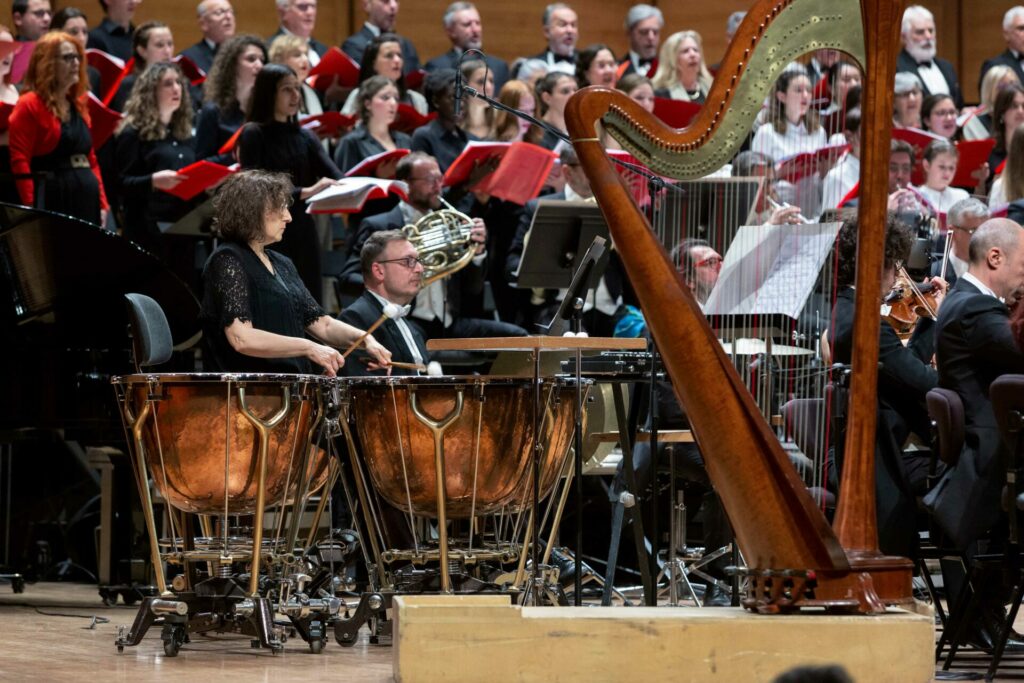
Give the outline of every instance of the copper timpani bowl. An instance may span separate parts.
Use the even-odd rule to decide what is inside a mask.
[[[308,493],[322,486],[328,477],[328,460],[325,451],[311,443],[322,416],[323,378],[303,375],[193,373],[189,374],[141,374],[114,378],[126,425],[143,413],[147,401],[152,405],[141,426],[142,445],[149,473],[157,490],[173,507],[194,514],[254,514],[257,505],[259,440],[257,429],[243,413],[241,399],[257,419],[268,421],[282,412],[280,421],[268,429],[264,506],[293,502],[308,482]]]
[[[437,486],[434,432],[415,414],[414,401],[422,416],[438,422],[458,413],[444,432],[446,514],[448,518],[463,518],[505,510],[514,512],[525,508],[531,500],[534,423],[534,396],[532,379],[488,377],[367,377],[344,380],[344,390],[348,392],[361,455],[375,491],[390,504],[406,512],[427,516],[437,516]],[[573,438],[575,384],[561,378],[544,380],[540,391],[544,417],[542,429],[541,498],[546,497],[562,472]],[[457,410],[459,391],[463,394],[461,410]]]

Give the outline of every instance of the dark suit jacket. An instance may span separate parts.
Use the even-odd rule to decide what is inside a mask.
[[[962,399],[965,413],[965,443],[958,464],[948,472],[925,500],[941,527],[959,548],[965,548],[993,525],[999,519],[1001,490],[1005,482],[1005,456],[989,396],[989,386],[1001,374],[1024,372],[1024,355],[1018,347],[1011,331],[1007,307],[997,299],[982,293],[970,282],[961,278],[942,304],[937,321],[937,355],[940,386],[956,391]]]
[[[327,51],[329,49],[327,45],[310,36],[309,44],[317,54],[318,56],[322,57]],[[269,50],[269,46],[275,38],[286,33],[282,26],[272,35],[268,39],[266,43]]]
[[[950,291],[955,285],[958,279],[957,275],[951,264],[949,264],[946,271],[945,278],[948,287],[947,291]],[[941,257],[932,262],[931,276],[938,277],[941,275],[941,270],[942,262]]]
[[[342,51],[351,57],[356,63],[360,64],[366,48],[375,37],[373,33],[364,24],[358,32],[346,38],[341,47]],[[417,51],[412,42],[403,36],[399,36],[403,57],[403,73],[407,74],[420,68],[420,62]]]
[[[1024,68],[1022,68],[1020,62],[1008,48],[998,56],[985,60],[982,65],[978,82],[980,95],[980,87],[983,79],[988,70],[997,65],[1003,65],[1011,67],[1017,75],[1021,83],[1024,83]]]
[[[487,54],[484,59],[493,76],[495,97],[509,77],[509,71],[507,63],[496,57]],[[447,52],[430,60],[423,66],[427,72],[447,68],[456,69],[461,53],[453,48]],[[466,58],[468,60],[477,59],[478,55],[474,54]]]
[[[957,108],[963,108],[964,101],[956,72],[953,66],[949,61],[936,57],[934,61],[947,83]],[[917,61],[904,49],[899,52],[897,63],[897,71],[914,73],[921,80],[924,96],[931,94],[919,72]]]
[[[204,73],[209,73],[215,56],[215,50],[209,46],[205,39],[200,39],[197,43],[182,51],[182,55],[187,57],[201,69]]]
[[[383,308],[378,299],[365,290],[354,302],[340,313],[339,320],[363,330],[367,329],[381,317]],[[398,362],[411,363],[416,361],[408,348],[396,322],[388,319],[373,332],[374,338],[392,353],[392,360]],[[372,372],[367,369],[367,364],[361,360],[368,355],[360,349],[354,352],[344,367],[347,376],[384,375],[387,371],[380,370]],[[415,325],[409,325],[412,335],[424,364],[428,362],[430,357],[423,339]],[[403,368],[392,368],[391,375],[416,375],[415,371]]]

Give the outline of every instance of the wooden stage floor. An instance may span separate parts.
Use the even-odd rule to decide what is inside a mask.
[[[185,646],[175,659],[164,658],[159,629],[153,628],[140,645],[118,654],[114,642],[119,625],[131,626],[137,607],[105,607],[93,585],[58,583],[30,583],[23,594],[12,594],[10,586],[0,584],[0,681],[154,681],[182,675],[189,680],[216,680],[225,682],[342,680],[357,683],[392,681],[392,647],[369,645],[364,628],[358,644],[346,650],[331,639],[321,655],[311,655],[300,638],[289,639],[282,654],[274,657],[269,651],[249,649],[249,639],[238,635],[202,636]],[[1024,680],[1024,657],[1005,658],[997,681]],[[985,653],[963,653],[953,670],[983,672],[989,663]],[[1017,617],[1017,630],[1024,630],[1024,617]],[[92,624],[94,616],[110,621]]]

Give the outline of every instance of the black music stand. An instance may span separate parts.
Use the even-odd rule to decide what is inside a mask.
[[[518,288],[529,288],[561,289],[571,286],[574,276],[583,264],[586,253],[596,238],[609,239],[608,227],[597,203],[576,201],[540,200],[527,236],[519,268],[516,274]],[[603,273],[608,257],[606,253],[595,262],[588,281],[594,285]]]

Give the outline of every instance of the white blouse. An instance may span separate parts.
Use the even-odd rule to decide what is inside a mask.
[[[771,158],[774,163],[800,153],[812,152],[826,146],[827,138],[825,130],[821,127],[811,134],[802,122],[795,125],[787,121],[785,134],[779,134],[772,123],[765,123],[758,128],[751,146],[752,151],[764,154]],[[801,179],[796,184],[780,180],[776,186],[777,193],[783,201],[800,207],[804,216],[813,221],[821,213],[822,179],[819,174],[812,174]]]

